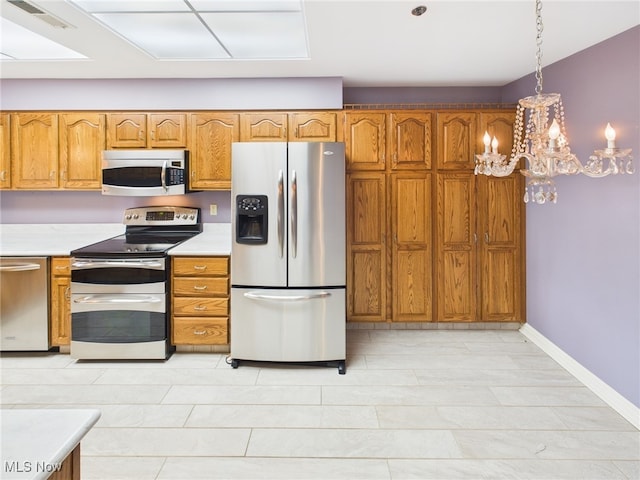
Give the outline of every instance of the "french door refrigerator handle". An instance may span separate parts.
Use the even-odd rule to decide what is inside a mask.
[[[296,171],[292,169],[291,194],[291,230],[292,252],[292,258],[296,258],[297,254],[297,178]]]
[[[284,218],[284,175],[282,170],[280,170],[278,178],[278,191],[277,220],[278,242],[280,254],[280,258],[283,258],[284,254],[284,238],[285,234],[284,230],[285,226],[283,216]]]
[[[251,292],[244,293],[244,297],[254,300],[261,300],[284,301],[299,301],[317,299],[326,298],[332,295],[331,293],[323,291],[314,294],[296,295],[276,295],[262,294]]]

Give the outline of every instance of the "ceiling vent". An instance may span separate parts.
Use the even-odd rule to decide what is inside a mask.
[[[17,7],[31,15],[56,28],[63,28],[61,29],[71,28],[72,26],[64,22],[58,18],[46,12],[34,5],[30,3],[23,0],[7,0],[9,4]]]

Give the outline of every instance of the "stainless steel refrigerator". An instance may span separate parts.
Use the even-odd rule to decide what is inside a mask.
[[[230,358],[235,369],[241,360],[281,362],[320,362],[337,365],[340,374],[345,373],[346,347],[346,291],[345,160],[343,143],[329,142],[247,142],[232,144],[232,218]]]

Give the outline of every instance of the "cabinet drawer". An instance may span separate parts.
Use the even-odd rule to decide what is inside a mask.
[[[186,295],[193,296],[228,296],[228,277],[203,277],[199,278],[185,277],[175,277],[173,284],[173,295],[178,296],[182,296]]]
[[[228,298],[185,297],[173,297],[173,314],[177,316],[223,316],[228,315],[229,310],[228,307],[229,302]]]
[[[210,319],[206,319],[185,317],[185,318],[176,319],[173,324],[172,341],[173,344],[187,345],[197,345],[228,344],[228,317]]]
[[[176,276],[221,276],[228,275],[229,271],[229,261],[228,257],[182,257],[173,259],[173,274]]]
[[[55,276],[70,276],[71,272],[70,267],[70,257],[52,257],[51,262],[51,274]]]

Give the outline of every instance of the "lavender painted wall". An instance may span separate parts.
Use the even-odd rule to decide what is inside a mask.
[[[636,406],[640,406],[640,166],[637,161],[640,156],[640,25],[543,69],[543,91],[560,93],[564,103],[569,141],[573,152],[584,162],[594,149],[606,147],[603,131],[608,121],[616,128],[618,147],[633,148],[637,172],[632,175],[592,179],[584,176],[564,177],[557,180],[559,199],[557,205],[527,206],[527,317],[529,324]],[[530,75],[506,86],[503,91],[504,101],[511,102],[534,93],[535,80]]]
[[[121,223],[124,210],[131,207],[158,205],[188,206],[201,208],[202,219],[204,223],[230,223],[231,197],[230,192],[199,192],[181,196],[155,197],[132,197],[102,196],[100,192],[54,191],[2,191],[0,195],[0,224],[23,223],[31,224],[50,223]],[[213,216],[209,214],[211,204],[217,205],[217,215]]]

